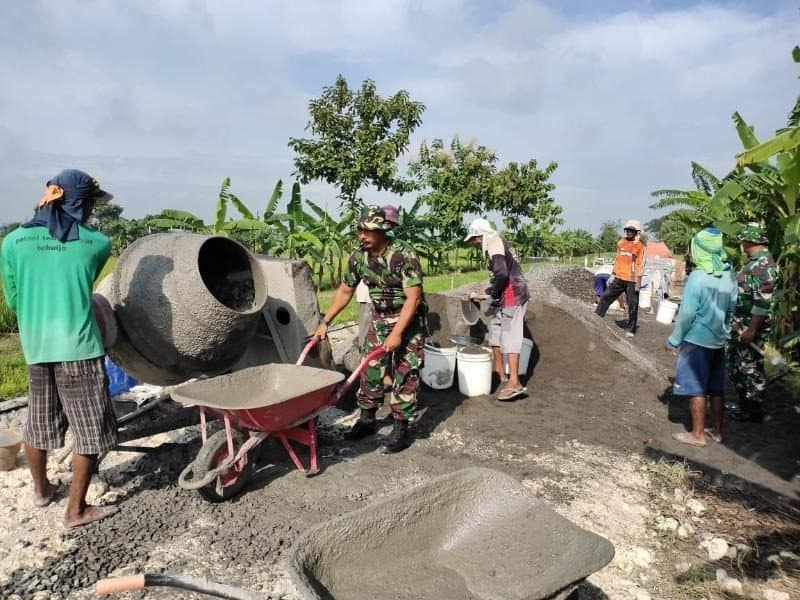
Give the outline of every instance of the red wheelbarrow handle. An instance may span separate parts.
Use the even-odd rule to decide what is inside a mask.
[[[378,347],[364,357],[357,367],[345,381],[334,390],[329,401],[330,404],[334,404],[339,401],[344,394],[360,376],[370,362],[379,358],[386,354],[386,350],[382,347]],[[321,339],[317,336],[313,336],[303,349],[295,365],[301,365],[307,356],[309,352]]]
[[[320,342],[321,338],[315,335],[310,338],[310,340],[305,346],[302,351],[295,364],[299,366],[304,362],[310,350]]]
[[[339,398],[342,394],[347,391],[360,376],[366,368],[369,362],[380,358],[386,354],[386,350],[382,347],[378,347],[364,357],[357,367],[345,381],[336,391]]]

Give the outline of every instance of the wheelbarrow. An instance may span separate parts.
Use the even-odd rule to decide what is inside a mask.
[[[318,474],[317,439],[315,417],[326,408],[338,402],[371,361],[381,357],[385,352],[383,348],[378,348],[364,357],[355,371],[345,381],[343,373],[301,365],[309,351],[320,340],[314,337],[304,348],[296,364],[267,364],[177,386],[171,390],[171,398],[180,404],[199,407],[202,445],[195,459],[180,474],[178,484],[182,489],[197,490],[207,501],[220,502],[231,498],[243,489],[252,475],[254,464],[248,454],[271,435],[280,441],[297,469],[309,476]],[[290,441],[309,448],[309,465],[305,468]],[[208,436],[207,415],[223,420],[224,428]]]

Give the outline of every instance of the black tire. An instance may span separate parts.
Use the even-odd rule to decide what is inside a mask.
[[[218,476],[216,480],[210,484],[198,489],[199,494],[208,501],[217,503],[228,500],[236,495],[246,486],[253,472],[253,462],[247,457],[247,462],[241,471],[237,472],[233,469],[224,475]],[[226,431],[223,429],[210,436],[202,447],[194,461],[200,472],[205,472],[214,468],[228,456],[227,440]],[[246,439],[246,435],[237,430],[232,430],[232,436],[235,452],[241,447]],[[223,482],[228,485],[222,487]]]

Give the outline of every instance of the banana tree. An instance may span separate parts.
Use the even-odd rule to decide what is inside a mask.
[[[746,150],[736,156],[738,168],[743,170],[742,183],[743,191],[740,196],[749,201],[754,212],[766,226],[771,243],[770,248],[777,261],[781,274],[781,282],[777,294],[777,311],[779,343],[800,347],[797,331],[800,327],[800,212],[797,207],[800,194],[800,97],[798,97],[788,119],[787,127],[779,130],[773,138],[760,143],[750,126],[736,113],[733,117]],[[793,60],[800,64],[800,46],[793,49]]]
[[[211,230],[200,218],[186,211],[171,209],[164,209],[161,213],[147,220],[146,224],[149,228],[162,231],[175,230],[188,231],[202,233],[207,233]]]
[[[254,252],[268,254],[280,249],[284,231],[283,225],[277,217],[275,212],[282,195],[283,180],[278,180],[269,199],[262,217],[255,214],[234,194],[230,190],[230,178],[225,178],[221,185],[215,220],[214,232],[229,235],[241,242]],[[227,219],[227,207],[229,203],[240,213],[240,219]]]

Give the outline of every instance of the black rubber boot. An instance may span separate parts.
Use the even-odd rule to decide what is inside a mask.
[[[408,447],[411,443],[409,432],[409,425],[408,421],[400,420],[395,419],[393,423],[393,429],[386,441],[381,448],[381,452],[386,454],[391,453],[396,453],[401,451]]]
[[[376,411],[372,410],[364,410],[362,409],[360,413],[359,420],[355,423],[351,429],[344,433],[343,437],[347,440],[359,440],[367,436],[375,433],[377,429],[377,425],[375,415]]]

